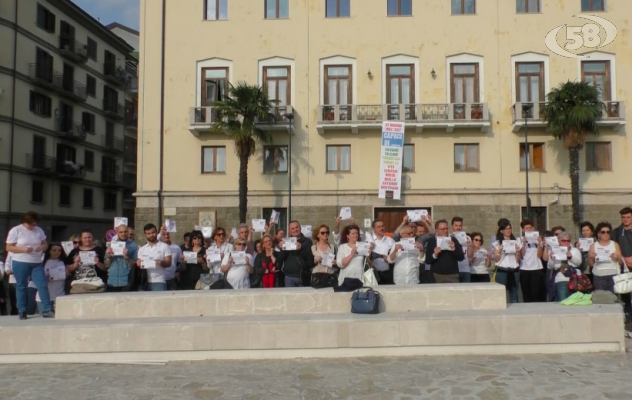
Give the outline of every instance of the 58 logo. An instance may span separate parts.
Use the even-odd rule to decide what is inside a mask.
[[[582,26],[568,26],[565,24],[555,28],[548,33],[545,38],[545,45],[554,53],[558,55],[570,58],[581,58],[586,56],[571,53],[567,50],[578,50],[583,47],[596,49],[606,46],[614,41],[617,35],[617,29],[615,25],[607,19],[591,15],[575,15],[572,17],[578,17],[590,20],[596,23],[587,23]],[[567,42],[562,49],[556,38],[559,31],[566,27],[566,36]],[[599,36],[601,26],[605,29],[606,36],[604,40]]]

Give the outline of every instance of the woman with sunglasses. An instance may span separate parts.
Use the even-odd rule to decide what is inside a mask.
[[[214,228],[212,235],[213,242],[208,249],[211,250],[219,250],[221,260],[216,262],[207,263],[210,271],[214,276],[214,281],[220,280],[224,278],[221,269],[222,261],[226,254],[230,254],[234,249],[232,244],[227,241],[227,237],[225,229],[221,227]]]
[[[253,272],[250,276],[250,287],[265,288],[274,288],[275,284],[275,275],[278,271],[275,267],[276,261],[274,254],[272,237],[266,233],[262,238],[260,242],[262,247],[261,251],[255,257],[253,268]]]
[[[313,231],[313,244],[311,248],[314,259],[316,265],[311,273],[335,273],[336,269],[332,268],[337,265],[335,257],[332,261],[332,266],[325,266],[321,264],[323,254],[327,253],[335,255],[335,251],[334,246],[329,243],[330,231],[329,227],[322,223],[318,228]]]
[[[197,263],[185,263],[184,253],[181,258],[180,290],[194,290],[201,274],[208,270],[205,258],[206,253],[206,249],[204,246],[204,239],[201,231],[191,231],[191,248],[183,251],[188,251],[197,253]]]
[[[225,255],[222,262],[221,272],[225,274],[226,280],[232,287],[234,289],[246,289],[250,288],[250,274],[254,273],[251,260],[251,255],[246,252],[246,240],[239,238],[233,242],[234,251]],[[235,252],[245,252],[244,262],[237,261],[234,257]]]
[[[614,282],[612,277],[617,274],[623,264],[623,260],[619,244],[611,240],[612,225],[607,222],[601,222],[596,227],[597,237],[597,242],[593,243],[589,249],[588,264],[592,269],[594,290],[605,290],[614,293]]]
[[[490,276],[488,268],[491,266],[491,259],[488,251],[483,246],[484,243],[483,236],[480,232],[474,232],[469,235],[472,241],[470,246],[468,246],[467,255],[470,265],[471,282],[490,282]]]
[[[505,219],[500,221],[495,241],[493,244],[494,260],[496,263],[496,282],[504,285],[508,293],[509,303],[518,303],[518,289],[520,280],[519,271],[519,265],[521,258],[521,253],[522,245],[521,241],[516,239],[512,232],[512,227],[509,221]],[[507,248],[503,245],[504,241],[510,241],[508,240],[516,241],[515,248]]]

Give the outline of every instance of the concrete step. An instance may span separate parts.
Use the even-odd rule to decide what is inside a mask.
[[[57,299],[56,308],[57,319],[109,319],[163,317],[183,317],[249,315],[334,314],[349,314],[351,293],[347,292],[336,293],[331,289],[295,288],[278,288],[273,289],[221,290],[193,291],[109,293],[65,296]],[[376,288],[382,295],[381,310],[389,312],[407,312],[443,310],[475,310],[488,309],[501,310],[506,308],[506,294],[504,286],[496,283],[473,283],[471,284],[448,284],[397,286],[380,286]]]
[[[553,304],[514,304],[503,310],[459,310],[388,312],[376,315],[336,314],[243,315],[239,316],[147,318],[134,319],[54,320],[37,318],[21,321],[14,317],[0,319],[0,363],[67,362],[83,362],[166,361],[212,359],[271,359],[275,358],[443,355],[614,352],[625,351],[622,308],[618,305],[599,305],[570,307]]]

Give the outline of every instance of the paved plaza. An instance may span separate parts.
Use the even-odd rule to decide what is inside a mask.
[[[483,399],[491,400],[510,399],[569,399],[616,399],[629,400],[632,395],[632,353],[621,354],[443,357],[273,360],[267,361],[215,361],[172,363],[158,365],[0,365],[0,399],[109,399],[125,400],[222,399]],[[632,341],[628,340],[626,346],[632,346]]]

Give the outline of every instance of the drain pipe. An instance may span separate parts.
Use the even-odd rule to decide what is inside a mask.
[[[15,1],[14,24],[14,32],[13,55],[12,78],[12,97],[11,120],[10,147],[9,183],[8,194],[8,210],[5,223],[7,234],[9,229],[10,220],[12,212],[12,207],[14,164],[15,121],[16,101],[16,84],[17,74],[16,70],[17,66],[17,46],[18,24],[18,12],[19,2]]]
[[[160,133],[159,150],[160,154],[159,161],[159,187],[157,195],[158,197],[158,227],[163,226],[163,191],[164,159],[164,124],[165,82],[165,45],[166,37],[165,33],[166,23],[166,0],[162,0],[162,27],[161,50],[161,85],[160,94],[161,98],[160,103]]]

